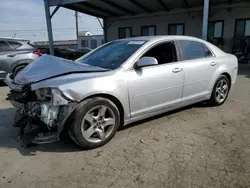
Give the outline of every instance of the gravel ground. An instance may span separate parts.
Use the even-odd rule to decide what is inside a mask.
[[[129,126],[119,131],[111,142],[104,146],[95,150],[83,151],[73,144],[65,141],[57,143],[38,146],[30,148],[25,148],[15,141],[18,130],[12,127],[14,111],[5,98],[8,91],[7,87],[0,87],[0,187],[39,188],[58,187],[62,188],[77,187],[91,188],[112,187],[116,188],[123,187],[130,188],[171,187],[175,188],[202,187],[250,188],[250,66],[243,66],[240,71],[236,86],[225,104],[220,107],[206,107],[200,104],[152,118]]]

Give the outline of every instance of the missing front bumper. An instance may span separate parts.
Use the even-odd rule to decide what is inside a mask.
[[[22,140],[22,141],[25,145],[36,144],[44,144],[56,142],[60,141],[60,135],[63,130],[66,123],[69,117],[72,113],[76,107],[78,105],[75,103],[71,103],[71,104],[64,106],[60,106],[56,113],[58,113],[58,115],[55,114],[54,108],[53,107],[51,112],[47,106],[43,112],[44,116],[44,118],[42,122],[42,118],[34,115],[34,113],[31,117],[32,113],[24,113],[21,109],[16,111],[15,120],[14,126],[20,128],[20,132],[18,136],[18,141]],[[53,122],[53,126],[46,124],[46,122]],[[55,119],[51,120],[52,115]],[[47,111],[47,117],[45,112],[45,111]]]

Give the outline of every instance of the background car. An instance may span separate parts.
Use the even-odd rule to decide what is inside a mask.
[[[13,73],[14,76],[22,69],[28,64],[32,62],[36,59],[41,55],[41,52],[31,45],[28,40],[19,39],[13,38],[0,38],[0,80],[3,80],[7,74],[8,73]]]
[[[84,55],[90,51],[89,49],[77,50],[72,49],[68,48],[54,48],[54,50],[55,56],[71,60],[75,60]],[[38,48],[41,52],[43,54],[50,54],[49,48],[45,47],[38,47]]]
[[[78,51],[79,51],[84,55],[90,52],[92,49],[88,48],[81,48],[83,49],[78,49]]]

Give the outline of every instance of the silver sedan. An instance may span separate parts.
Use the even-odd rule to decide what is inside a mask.
[[[181,36],[156,36],[152,37],[141,37],[112,41],[74,61],[70,61],[50,56],[44,55],[17,74],[13,80],[11,74],[6,77],[5,81],[11,89],[7,99],[17,108],[15,126],[21,127],[21,136],[24,140],[30,129],[34,134],[31,142],[38,144],[53,142],[59,140],[62,131],[67,131],[76,144],[84,148],[95,148],[105,144],[114,136],[119,127],[142,119],[185,106],[203,101],[211,105],[222,105],[226,100],[229,93],[236,81],[238,64],[237,58],[233,55],[224,52],[212,44],[197,38]]]

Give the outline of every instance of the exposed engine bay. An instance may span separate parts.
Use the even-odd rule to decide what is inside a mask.
[[[59,90],[54,88],[39,89],[32,92],[28,86],[27,86],[20,91],[11,90],[7,98],[16,109],[17,109],[16,114],[14,126],[20,128],[20,132],[18,140],[24,140],[25,144],[39,144],[50,143],[54,142],[59,141],[59,137],[65,123],[71,113],[76,105],[76,103],[67,100]]]

